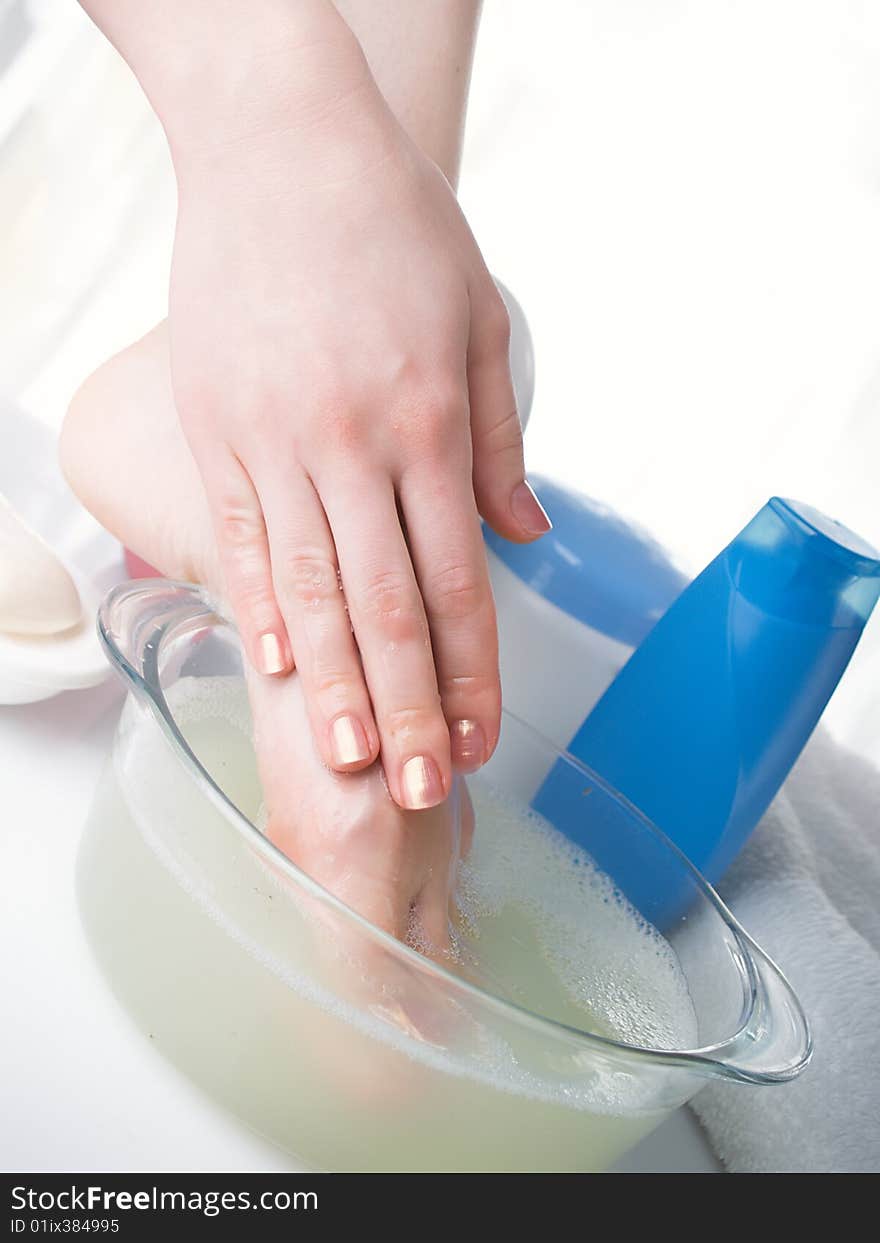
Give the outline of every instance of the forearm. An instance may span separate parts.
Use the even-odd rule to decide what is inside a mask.
[[[239,141],[245,143],[285,128],[296,130],[308,115],[312,100],[320,100],[320,107],[329,107],[328,81],[342,69],[368,71],[360,46],[330,0],[260,0],[259,6],[237,0],[80,0],[83,7],[133,70],[164,127],[176,165]]]
[[[287,130],[292,136],[308,126],[316,111],[334,107],[334,83],[360,82],[372,76],[401,125],[421,149],[440,166],[453,185],[457,177],[469,79],[480,8],[480,0],[337,0],[263,0],[258,7],[236,0],[114,0],[80,0],[84,8],[132,68],[164,126],[177,165],[222,143],[258,140],[263,133]]]

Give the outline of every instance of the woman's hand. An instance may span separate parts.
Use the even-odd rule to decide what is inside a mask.
[[[521,436],[508,365],[508,324],[505,309],[446,180],[406,137],[383,101],[356,41],[344,26],[308,55],[310,69],[288,68],[291,81],[273,107],[265,102],[203,142],[172,139],[180,194],[169,316],[173,385],[179,416],[205,486],[229,600],[251,662],[263,675],[282,675],[297,666],[319,754],[336,771],[359,770],[380,755],[392,796],[403,808],[427,808],[443,800],[450,786],[451,762],[468,771],[485,762],[497,742],[500,708],[496,625],[478,514],[509,539],[530,540],[550,525],[524,480]]]
[[[535,538],[550,526],[524,479],[520,429],[508,367],[506,312],[447,182],[422,149],[455,164],[477,5],[467,2],[427,8],[418,21],[396,22],[393,6],[345,5],[369,37],[370,55],[421,145],[406,135],[377,87],[358,41],[331,0],[264,0],[257,13],[241,0],[151,0],[147,22],[141,0],[81,0],[133,69],[164,124],[178,177],[179,205],[169,316],[174,398],[203,483],[230,602],[253,667],[268,677],[299,669],[312,730],[323,762],[340,771],[365,768],[380,754],[391,794],[405,808],[425,808],[443,801],[453,765],[472,770],[488,758],[498,737],[500,702],[496,625],[477,515],[514,540]]]

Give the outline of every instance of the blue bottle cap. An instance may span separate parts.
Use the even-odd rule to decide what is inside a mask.
[[[880,589],[880,555],[865,539],[808,504],[773,496],[724,553],[732,580],[748,601],[778,617],[809,624],[821,624],[836,627],[862,626],[875,605]]]
[[[638,645],[686,586],[688,580],[671,562],[662,547],[601,504],[539,476],[530,476],[531,484],[554,524],[551,532],[530,544],[509,543],[484,524],[484,537],[489,548],[528,586],[575,618],[594,629],[631,646]]]

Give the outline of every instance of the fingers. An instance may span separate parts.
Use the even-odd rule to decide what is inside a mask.
[[[429,630],[420,592],[400,523],[393,486],[387,475],[378,474],[358,479],[340,480],[322,496],[336,544],[345,593],[369,688],[381,742],[381,758],[392,797],[403,809],[424,810],[445,800],[451,784],[450,739],[439,696]]]
[[[458,851],[459,859],[466,859],[470,853],[475,829],[475,814],[472,800],[465,781],[461,779],[458,784],[459,794],[459,802],[458,806],[459,816],[459,846]]]
[[[452,762],[459,771],[473,771],[487,761],[496,744],[500,727],[501,694],[496,617],[484,545],[471,482],[470,459],[466,416],[461,418],[459,448],[438,460],[423,458],[402,474],[399,489],[409,547],[427,615],[442,705],[450,733]]]
[[[471,336],[468,352],[468,372],[473,450],[473,485],[478,509],[487,522],[503,537],[520,542],[533,540],[551,529],[551,522],[525,478],[522,437],[509,364],[510,325],[507,311],[497,290],[488,275],[485,284],[472,298]]]
[[[379,738],[364,674],[341,587],[334,542],[322,504],[308,476],[294,465],[280,476],[275,471],[261,490],[267,509],[275,593],[290,637],[304,691],[311,728],[322,759],[327,766],[341,772],[354,771],[373,763],[379,751]]]
[[[268,538],[261,505],[252,481],[240,461],[228,447],[220,444],[201,466],[211,510],[220,560],[228,597],[247,657],[258,672],[270,676],[286,674],[293,668],[292,654],[284,621],[275,598]]]
[[[452,946],[449,913],[449,896],[441,885],[429,882],[411,911],[407,940],[410,945],[428,958],[449,965]]]
[[[311,741],[304,690],[299,674],[283,680],[263,678],[247,671],[262,785],[270,812],[267,834],[297,865],[354,911],[395,937],[413,944],[412,929],[422,927],[424,948],[439,961],[452,966],[446,912],[455,875],[458,843],[468,834],[465,809],[451,799],[429,812],[405,813],[389,799],[378,765],[344,777],[324,768]],[[407,963],[346,914],[303,892],[297,899],[312,935],[311,948],[303,948],[304,962],[313,954],[315,975],[343,1001],[417,1040],[448,1044],[462,1018],[445,993],[439,994],[424,974]],[[375,1075],[364,1075],[356,1049],[337,1066],[354,1098],[387,1100],[391,1093],[406,1100],[411,1086],[400,1058],[392,1058],[378,1088]],[[338,1051],[324,1040],[315,1055],[339,1062]]]
[[[474,807],[464,778],[456,777],[453,794],[444,807],[437,809],[438,814],[446,812],[456,819],[447,821],[450,836],[445,856],[436,859],[429,869],[425,882],[412,908],[407,940],[424,955],[456,971],[464,965],[457,953],[458,939],[454,930],[461,920],[456,900],[460,863],[468,857],[472,845],[475,827]]]

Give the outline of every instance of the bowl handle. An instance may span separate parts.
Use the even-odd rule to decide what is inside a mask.
[[[754,990],[754,1004],[749,1022],[717,1059],[715,1070],[723,1076],[747,1083],[756,1084],[784,1083],[796,1077],[810,1061],[813,1049],[812,1037],[808,1021],[793,989],[777,965],[740,927],[738,933],[746,953]]]
[[[193,584],[160,578],[126,582],[113,587],[98,609],[97,623],[100,640],[113,668],[136,694],[154,699],[159,689],[158,651],[165,630],[172,624],[177,631],[183,624],[196,628],[216,623],[221,615],[218,608],[201,589]]]

